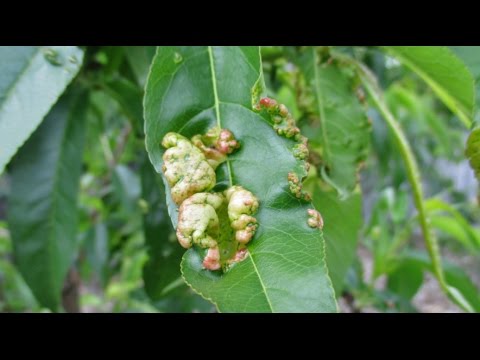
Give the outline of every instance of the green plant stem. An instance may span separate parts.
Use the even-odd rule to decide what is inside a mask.
[[[373,88],[369,81],[366,81],[362,75],[362,80],[365,87],[370,96],[390,128],[396,141],[406,168],[407,176],[411,186],[415,205],[418,212],[418,218],[424,237],[426,246],[432,261],[434,272],[443,290],[447,287],[444,277],[437,240],[430,228],[423,200],[423,192],[418,165],[409,144],[403,131],[396,120],[378,94]]]
[[[425,244],[429,254],[432,264],[433,271],[444,293],[465,310],[471,312],[472,308],[459,292],[447,284],[441,262],[441,258],[437,239],[430,227],[428,216],[423,199],[423,191],[421,181],[419,168],[409,143],[403,131],[398,122],[388,108],[384,100],[373,76],[362,64],[352,61],[357,69],[362,82],[374,103],[377,108],[387,123],[393,134],[398,146],[402,158],[405,164],[408,179],[411,186],[415,205],[418,212],[418,218],[424,238]]]

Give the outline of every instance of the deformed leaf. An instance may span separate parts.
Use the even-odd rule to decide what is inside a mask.
[[[252,95],[257,100],[262,88],[261,58],[258,47],[159,47],[154,59],[147,84],[145,97],[146,145],[150,159],[158,173],[162,172],[162,157],[165,150],[160,143],[167,132],[176,132],[188,138],[198,134],[204,134],[215,126],[230,130],[240,143],[240,148],[216,169],[217,186],[214,190],[223,190],[232,185],[239,185],[251,192],[259,199],[260,206],[256,216],[259,226],[255,236],[248,245],[248,256],[225,273],[207,270],[202,267],[203,254],[198,248],[191,248],[184,255],[181,267],[185,281],[196,291],[216,304],[221,312],[331,312],[337,310],[332,286],[326,269],[323,237],[320,230],[309,227],[307,210],[313,205],[297,198],[290,192],[287,176],[303,164],[293,154],[294,140],[277,135],[269,117],[253,110]],[[167,185],[167,199],[173,224],[177,223],[176,207],[169,196],[170,189]]]

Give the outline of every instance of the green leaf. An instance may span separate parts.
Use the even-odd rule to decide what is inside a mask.
[[[36,47],[22,47],[0,46],[0,53],[0,175],[6,165],[17,151],[33,132],[79,70],[83,59],[83,51],[76,47],[70,46]]]
[[[393,265],[394,270],[391,270],[388,274],[388,280],[387,285],[388,289],[408,300],[412,299],[423,283],[423,263],[419,263],[416,259],[403,258],[400,260],[396,260]]]
[[[141,190],[140,180],[138,174],[132,170],[127,165],[119,164],[115,166],[112,179],[112,182],[115,188],[115,194],[119,199],[123,210],[128,214],[136,214],[138,210],[137,207],[137,203],[140,196]]]
[[[137,79],[138,84],[143,88],[145,84],[152,59],[155,54],[156,46],[127,46],[124,47],[127,60],[129,63]]]
[[[178,278],[181,282],[179,286],[174,289],[165,297],[155,303],[155,307],[162,312],[169,313],[215,313],[215,307],[208,301],[207,301],[197,294],[189,287],[185,284],[181,278]]]
[[[124,60],[125,54],[122,47],[116,46],[102,46],[99,51],[96,55],[96,60],[102,64],[102,75],[110,79],[120,69]]]
[[[51,111],[42,124],[18,153],[12,165],[11,180],[12,184],[8,210],[8,221],[14,248],[15,260],[24,278],[41,304],[53,310],[59,310],[62,287],[65,276],[74,258],[77,244],[76,237],[77,211],[76,206],[82,160],[82,150],[84,139],[84,123],[88,101],[87,94],[70,94],[64,96]]]
[[[480,79],[480,46],[450,46],[449,48],[463,61],[470,71],[475,79]]]
[[[352,193],[348,198],[341,199],[335,190],[331,189],[330,191],[321,188],[318,183],[314,185],[313,196],[313,203],[320,212],[324,221],[323,233],[326,244],[326,259],[330,277],[332,281],[337,296],[340,296],[344,285],[344,280],[347,273],[348,269],[352,264],[356,253],[357,245],[363,223],[361,202],[362,198],[361,193],[357,192]]]
[[[455,130],[442,118],[434,110],[434,105],[430,100],[434,98],[429,93],[424,96],[419,96],[418,92],[403,86],[397,83],[393,83],[387,90],[385,94],[385,99],[394,116],[398,118],[400,122],[411,128],[414,127],[418,135],[430,142],[434,141],[433,155],[438,156],[451,157],[455,152],[451,150],[459,146],[456,138],[451,135],[455,135]],[[428,145],[416,146],[417,152],[421,152]],[[463,128],[461,133],[463,137]]]
[[[475,104],[475,95],[474,80],[471,73],[463,62],[447,47],[429,46],[390,46],[385,49],[417,74],[427,83],[451,111],[455,113],[464,124],[469,127],[472,121]]]
[[[321,148],[321,154],[324,165],[321,177],[339,191],[340,195],[344,196],[353,191],[357,182],[357,172],[360,163],[365,160],[368,154],[370,137],[369,136],[370,127],[365,109],[360,103],[354,92],[354,81],[350,67],[335,63],[329,63],[319,64],[319,56],[316,48],[310,48],[299,60],[306,80],[315,97],[315,111],[320,121],[308,126],[308,135],[312,145],[319,144]]]
[[[430,215],[433,227],[438,229],[445,233],[449,234],[463,244],[466,248],[474,253],[478,252],[480,249],[480,237],[472,226],[457,209],[439,199],[432,198],[426,201],[425,204],[426,208]],[[439,215],[443,213],[449,214],[447,215],[449,216]]]
[[[96,222],[88,231],[84,246],[87,259],[91,266],[95,275],[100,282],[103,288],[106,286],[108,275],[108,259],[109,255],[108,240],[108,228],[104,222]]]
[[[449,290],[449,296],[454,297],[456,303],[463,306],[463,308],[469,308],[474,311],[480,312],[480,293],[468,276],[461,268],[451,263],[445,262],[444,265],[444,271]],[[420,267],[424,270],[434,272],[431,261],[430,260],[425,252],[413,251],[409,251],[396,260],[400,264],[406,262]],[[408,281],[406,278],[402,281]],[[404,276],[408,276],[408,274],[404,274]]]
[[[278,136],[269,121],[252,110],[252,89],[258,90],[263,81],[259,47],[160,47],[154,59],[146,89],[145,103],[146,145],[149,156],[157,172],[161,172],[163,150],[159,143],[168,131],[176,131],[187,137],[203,132],[216,125],[229,129],[241,143],[241,149],[230,156],[228,160],[217,169],[217,181],[223,186],[231,184],[241,185],[259,197],[260,207],[256,217],[260,225],[254,238],[248,247],[249,256],[223,275],[202,269],[201,254],[195,249],[189,249],[185,254],[181,265],[184,278],[196,291],[214,303],[221,312],[331,312],[337,310],[333,290],[324,259],[324,242],[321,232],[307,225],[307,210],[312,205],[301,202],[290,193],[287,175],[300,164],[291,152],[295,141]],[[175,225],[176,212],[171,208],[170,215]]]
[[[451,48],[466,64],[476,81],[476,96],[477,106],[480,102],[480,46],[452,46]],[[477,114],[474,125],[474,128],[470,134],[467,141],[465,153],[475,174],[476,178],[480,181],[480,137],[479,116],[478,105],[477,108]]]
[[[480,113],[478,106],[480,103],[480,46],[451,46],[450,49],[463,61],[470,71],[473,76],[475,80],[476,100],[477,109],[476,114],[475,120],[478,124]]]
[[[470,165],[474,172],[476,178],[480,181],[480,127],[475,127],[471,132],[467,140],[465,154],[469,161]]]
[[[167,211],[165,193],[164,187],[160,176],[155,172],[147,158],[143,162],[141,169],[142,199],[144,209],[143,224],[147,251],[149,258],[143,269],[143,277],[147,294],[151,299],[156,300],[163,298],[165,288],[181,276],[180,270],[178,265],[182,258],[184,251],[178,243]]]
[[[108,94],[115,100],[116,100],[124,114],[128,117],[136,134],[138,135],[142,135],[144,126],[143,117],[143,108],[142,104],[143,92],[139,87],[128,80],[124,78],[114,78],[103,84],[106,92]]]
[[[36,300],[31,291],[20,274],[11,263],[0,258],[0,300],[4,296],[6,304],[6,311],[36,311],[40,310]],[[1,307],[1,302],[0,305],[0,311],[4,311]]]

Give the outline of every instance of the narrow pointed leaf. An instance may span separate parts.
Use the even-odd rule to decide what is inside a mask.
[[[5,46],[0,46],[0,175],[12,157],[33,132],[79,70],[83,57],[83,51],[76,47],[70,46],[37,47],[25,46],[19,47]]]
[[[8,221],[14,248],[15,260],[24,278],[41,304],[53,310],[59,310],[63,280],[74,258],[77,244],[76,237],[77,213],[76,203],[81,171],[82,151],[84,139],[84,124],[87,102],[86,94],[74,95],[70,93],[64,96],[54,107],[41,125],[18,153],[12,165],[11,180],[12,185],[8,208]]]
[[[475,96],[474,79],[467,67],[455,54],[452,50],[446,47],[432,46],[390,46],[386,48],[389,53],[395,57],[406,66],[419,75],[432,89],[451,111],[455,113],[466,126],[470,126],[472,120],[475,103]]]

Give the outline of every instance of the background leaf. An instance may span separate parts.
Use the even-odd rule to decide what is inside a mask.
[[[480,58],[479,54],[480,46],[450,46],[449,48],[465,63],[476,80],[480,80]]]
[[[395,269],[388,274],[388,280],[387,287],[395,293],[409,300],[415,295],[421,286],[423,281],[423,272],[424,268],[428,262],[428,258],[425,259],[426,263],[420,262],[415,258],[404,257],[391,266]]]
[[[108,271],[108,258],[109,254],[108,241],[108,229],[104,222],[96,222],[89,230],[86,236],[84,247],[85,247],[86,257],[91,265],[94,273],[102,286],[103,287],[107,283]]]
[[[335,62],[319,64],[320,59],[315,48],[311,48],[302,55],[299,61],[305,77],[315,98],[315,113],[320,119],[302,127],[309,139],[312,147],[320,146],[320,152],[323,166],[322,177],[339,191],[341,196],[345,196],[353,190],[357,182],[357,171],[360,163],[365,160],[369,149],[369,134],[370,126],[364,109],[355,95],[353,77],[351,69]]]
[[[128,46],[124,47],[127,60],[136,76],[138,84],[143,88],[145,84],[152,59],[155,54],[156,48],[155,46]]]
[[[361,194],[357,192],[352,193],[348,198],[340,199],[337,193],[334,189],[325,189],[316,184],[312,192],[313,196],[313,203],[320,212],[324,221],[323,233],[326,244],[326,259],[330,277],[332,281],[337,296],[341,295],[346,274],[353,261],[356,254],[357,245],[363,223],[362,211]]]
[[[461,242],[464,247],[475,254],[480,250],[480,236],[478,232],[469,222],[468,220],[464,218],[460,212],[451,205],[439,199],[434,198],[425,201],[425,205],[426,209],[429,213],[433,227],[442,231],[443,232],[448,234],[460,242]]]
[[[0,174],[17,150],[30,136],[79,70],[83,57],[83,51],[76,47],[70,46],[35,47],[22,47],[0,46]]]
[[[167,210],[164,186],[158,173],[157,175],[145,155],[141,170],[142,194],[142,198],[146,206],[143,221],[145,240],[149,257],[143,269],[143,277],[147,294],[154,300],[162,298],[163,292],[167,286],[177,279],[181,277],[179,266],[184,250],[178,243]]]
[[[480,46],[453,46],[449,48],[463,60],[472,74],[475,80],[476,94],[477,112],[474,127],[467,141],[466,148],[466,155],[469,160],[476,177],[480,180],[480,128],[479,130],[480,112],[478,106],[480,99],[480,56],[479,54]]]
[[[469,161],[470,165],[474,172],[476,178],[480,181],[480,127],[475,127],[471,132],[467,140],[465,154]]]
[[[392,286],[392,290],[400,291],[400,294],[412,297],[418,289],[420,284],[416,278],[418,275],[418,271],[429,271],[433,273],[433,268],[427,253],[416,251],[408,251],[396,260],[398,267],[393,275],[393,282],[389,279],[389,287]],[[452,263],[444,262],[444,268],[445,278],[450,287],[454,287],[476,312],[480,312],[480,293],[472,282],[462,269]],[[415,277],[411,278],[412,283],[406,284],[407,278],[404,277],[402,284],[396,277],[401,275],[397,271],[406,270],[406,267],[416,272]]]
[[[287,174],[300,166],[291,151],[295,142],[277,135],[268,121],[252,110],[252,88],[261,80],[261,61],[258,47],[165,47],[158,50],[153,62],[146,89],[145,105],[146,133],[146,144],[150,159],[158,172],[161,172],[163,150],[160,145],[161,140],[168,131],[176,131],[188,137],[203,132],[217,124],[232,131],[241,144],[241,149],[230,156],[228,161],[217,170],[217,181],[223,186],[230,184],[240,185],[253,192],[259,199],[261,206],[256,216],[260,226],[249,247],[250,256],[223,275],[202,269],[200,253],[195,249],[188,250],[183,257],[182,270],[185,280],[198,292],[215,303],[221,312],[320,312],[337,311],[334,295],[324,259],[324,243],[321,232],[307,226],[307,210],[311,205],[299,202],[288,190]],[[175,217],[175,212],[170,212],[170,217]]]
[[[142,135],[144,130],[143,129],[144,124],[143,119],[143,109],[142,105],[143,91],[128,80],[124,78],[115,78],[104,83],[105,90],[113,99],[117,101],[124,114],[128,117],[136,134],[138,135]]]
[[[74,258],[77,243],[76,238],[77,215],[76,202],[81,169],[82,151],[84,139],[84,122],[88,99],[86,94],[68,94],[60,100],[47,117],[44,122],[19,152],[12,167],[12,188],[9,200],[8,221],[14,248],[15,260],[24,278],[41,304],[53,310],[59,310],[63,280]]]
[[[385,48],[391,54],[416,73],[431,87],[440,98],[460,119],[467,126],[471,125],[475,103],[475,98],[474,79],[465,64],[447,47],[431,46],[390,46]]]

